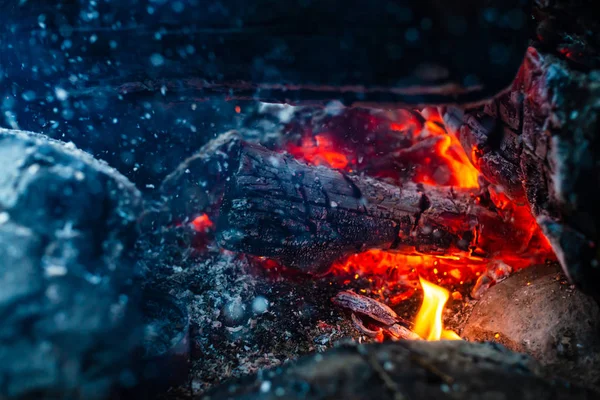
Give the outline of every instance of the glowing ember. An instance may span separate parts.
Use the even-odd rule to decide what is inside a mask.
[[[445,289],[425,280],[421,277],[420,280],[423,291],[423,302],[415,320],[414,332],[423,338],[430,341],[445,339],[446,340],[462,340],[454,331],[444,329],[442,315],[444,307],[449,297],[449,292]]]
[[[348,158],[342,153],[336,150],[333,142],[328,136],[320,134],[313,137],[305,136],[302,139],[302,146],[297,146],[291,143],[288,147],[288,151],[297,158],[301,158],[314,165],[324,165],[336,169],[346,169],[349,163]]]
[[[362,278],[367,279],[375,289],[372,294],[380,295],[380,299],[384,300],[393,306],[413,296],[418,283],[419,276],[423,276],[436,283],[447,287],[458,287],[473,282],[486,270],[486,266],[489,260],[475,257],[471,257],[420,255],[411,255],[374,249],[361,253],[355,254],[333,265],[332,272],[335,276],[350,277],[355,280]],[[352,280],[348,278],[348,283]]]
[[[523,233],[520,237],[513,237],[513,239],[520,241],[523,245],[523,249],[527,247],[532,248],[538,248],[539,252],[552,256],[553,252],[552,248],[549,242],[542,232],[537,222],[531,213],[530,207],[526,204],[518,204],[510,199],[503,193],[497,190],[493,185],[488,188],[490,199],[497,208],[505,220],[509,221]]]
[[[479,189],[479,172],[471,163],[458,140],[446,132],[442,119],[436,109],[428,108],[420,112],[413,110],[396,110],[383,114],[372,115],[360,110],[349,111],[347,117],[334,117],[309,127],[291,128],[293,139],[286,144],[286,150],[297,158],[313,165],[322,165],[357,173],[363,173],[379,178],[390,179],[399,183],[409,180],[428,185],[457,187],[468,189]]]
[[[208,216],[208,215],[204,213],[194,219],[191,223],[195,231],[200,232],[205,232],[207,231],[213,227],[213,223]]]

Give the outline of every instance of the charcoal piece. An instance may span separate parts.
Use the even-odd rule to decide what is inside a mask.
[[[480,275],[470,293],[471,297],[478,300],[489,288],[497,283],[501,282],[508,277],[513,271],[512,267],[505,263],[499,260],[493,260],[486,265],[486,271]]]
[[[597,71],[581,71],[572,67],[565,61],[532,47],[528,52],[522,67],[510,91],[480,109],[469,110],[465,113],[462,125],[456,128],[454,111],[448,110],[446,114],[467,153],[486,178],[502,187],[507,195],[517,202],[527,202],[554,250],[567,276],[584,291],[600,298],[600,209],[600,142],[597,133],[600,128],[600,76]],[[501,111],[505,109],[522,109],[517,112]]]
[[[489,182],[499,187],[512,199],[518,202],[525,202],[525,194],[522,182],[524,178],[518,162],[514,163],[514,158],[520,156],[521,150],[519,146],[506,146],[504,142],[505,137],[503,128],[487,114],[480,112],[464,115],[464,123],[458,132],[458,137],[466,153],[471,156],[473,163]]]
[[[230,162],[231,175],[221,208],[218,226],[220,244],[227,249],[278,259],[288,266],[317,274],[327,271],[333,261],[343,256],[373,248],[401,251],[407,253],[468,255],[473,250],[484,256],[500,251],[519,251],[523,234],[495,213],[476,202],[472,191],[446,188],[426,187],[408,182],[401,187],[390,185],[368,177],[352,175],[321,166],[316,167],[303,164],[287,154],[276,153],[258,145],[244,143],[236,159]],[[504,237],[513,237],[508,244]]]
[[[17,6],[9,2],[0,6],[0,44],[11,43],[1,47],[4,74],[17,85],[27,86],[31,75],[53,87],[62,87],[77,99],[117,91],[126,96],[160,93],[164,86],[172,98],[204,98],[208,95],[281,102],[341,100],[348,104],[363,102],[406,103],[410,104],[472,102],[490,97],[509,85],[519,66],[529,38],[531,1],[515,0],[425,0],[418,2],[404,0],[350,3],[340,0],[307,1],[296,0],[280,3],[270,0],[254,0],[251,6],[245,0],[223,0],[211,7],[197,1],[183,0],[173,4],[169,1],[127,0],[116,2],[73,1],[56,4],[40,0],[31,0]],[[22,65],[39,67],[24,75]],[[86,79],[71,80],[79,74]]]
[[[552,266],[540,265],[522,270],[485,292],[469,318],[462,333],[463,338],[473,341],[482,341],[489,340],[501,343],[514,351],[528,353],[555,374],[581,384],[600,389],[600,308],[594,299],[576,290],[569,284],[557,265]]]
[[[135,187],[113,169],[71,145],[52,140],[38,134],[0,129],[0,275],[0,313],[3,322],[0,331],[0,398],[21,398],[31,396],[96,399],[105,398],[113,386],[123,381],[131,383],[131,355],[139,335],[138,315],[135,290],[130,286],[135,270],[129,253],[136,238],[136,220],[141,210],[141,195]]]
[[[473,343],[461,341],[399,341],[401,342],[341,347],[319,354],[309,356],[277,369],[262,371],[257,374],[224,384],[210,391],[198,399],[264,400],[284,398],[313,400],[322,399],[424,399],[504,400],[513,399],[596,399],[599,393],[551,378],[534,360],[525,355],[512,352],[500,345],[488,343]]]

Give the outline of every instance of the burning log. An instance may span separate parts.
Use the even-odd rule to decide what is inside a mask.
[[[600,296],[600,233],[600,213],[597,208],[600,201],[598,149],[600,145],[597,134],[600,124],[599,100],[600,86],[595,72],[587,73],[573,68],[566,62],[553,55],[546,54],[531,47],[511,90],[480,109],[468,110],[464,115],[455,109],[447,110],[444,117],[448,127],[454,130],[473,162],[487,179],[500,186],[513,201],[528,204],[550,242],[568,277],[583,290],[592,295]]]
[[[499,250],[519,252],[528,233],[516,230],[496,213],[478,203],[472,191],[432,187],[408,183],[399,188],[368,177],[350,175],[322,166],[314,167],[299,162],[287,154],[276,153],[260,146],[243,143],[238,154],[229,163],[232,173],[221,208],[218,226],[221,245],[228,249],[277,259],[286,265],[311,273],[322,273],[327,271],[333,261],[348,254],[372,248],[401,251],[408,254],[472,255],[487,256]],[[506,236],[514,239],[507,243]]]

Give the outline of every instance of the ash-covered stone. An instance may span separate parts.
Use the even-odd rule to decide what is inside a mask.
[[[522,270],[485,292],[473,311],[461,335],[466,339],[476,341],[490,340],[501,343],[513,350],[530,354],[557,375],[582,384],[600,388],[600,371],[597,367],[600,363],[600,309],[594,299],[582,293],[569,284],[557,266],[539,265]]]
[[[0,333],[0,398],[18,398],[29,396],[93,399],[105,398],[112,387],[128,374],[131,352],[139,336],[136,301],[131,285],[134,269],[128,253],[136,239],[136,221],[141,209],[141,194],[128,180],[111,168],[71,145],[28,132],[0,129],[0,267],[0,314],[3,318]]]

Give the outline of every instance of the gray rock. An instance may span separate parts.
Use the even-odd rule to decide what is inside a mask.
[[[137,236],[136,222],[142,207],[141,195],[135,186],[113,169],[73,146],[32,133],[0,129],[0,314],[2,321],[0,332],[0,398],[21,398],[33,396],[93,399],[106,398],[131,366],[132,352],[137,345],[140,323],[136,294],[131,284],[135,271],[129,254]]]
[[[462,333],[463,338],[474,341],[482,341],[489,340],[498,342],[513,350],[530,354],[558,376],[593,387],[600,388],[600,308],[594,299],[573,288],[557,266],[540,265],[528,268],[519,272],[485,292],[481,300],[475,307]]]

